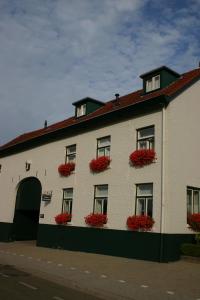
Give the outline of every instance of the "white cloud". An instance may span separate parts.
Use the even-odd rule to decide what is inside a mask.
[[[72,102],[86,96],[90,96],[102,100],[108,100],[113,97],[115,93],[126,94],[141,86],[141,82],[137,77],[142,73],[158,66],[165,64],[182,72],[194,66],[198,58],[199,43],[196,39],[199,27],[198,9],[200,4],[197,0],[192,0],[192,5],[176,10],[173,5],[166,5],[166,1],[114,0],[66,0],[26,1],[0,0],[0,42],[1,46],[0,67],[0,100],[1,104],[0,119],[0,144],[20,133],[40,127],[47,118],[51,123],[66,117],[73,113]],[[152,15],[158,8],[157,15]],[[152,4],[155,10],[150,9]]]

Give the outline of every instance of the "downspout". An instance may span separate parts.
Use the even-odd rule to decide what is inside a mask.
[[[163,104],[162,107],[162,111],[161,130],[161,200],[160,219],[160,262],[164,261],[163,260],[164,241],[163,237],[164,229],[164,219],[165,201],[165,138],[166,140],[165,131],[166,116],[165,114],[166,110],[165,108],[165,104]]]

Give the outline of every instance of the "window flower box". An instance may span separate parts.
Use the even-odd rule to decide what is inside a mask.
[[[58,171],[61,176],[69,176],[75,169],[75,163],[64,163],[66,164],[62,164],[58,167]]]
[[[101,172],[107,169],[110,164],[111,160],[108,156],[101,156],[96,159],[92,159],[89,165],[91,171],[96,173]]]
[[[187,221],[191,230],[198,232],[200,232],[200,213],[196,213],[188,215]]]
[[[155,222],[154,221],[150,216],[144,215],[135,215],[133,216],[129,216],[127,219],[127,220],[126,224],[128,228],[134,231],[150,231],[152,228]]]
[[[148,165],[154,162],[156,154],[154,150],[152,149],[138,149],[140,150],[135,150],[132,154],[131,152],[130,158],[129,156],[131,162],[134,167],[144,167],[142,166]]]
[[[93,213],[89,214],[89,215],[85,217],[85,223],[90,226],[97,227],[103,227],[105,223],[106,225],[108,218],[107,220],[107,215],[99,213]]]
[[[66,224],[71,221],[72,215],[68,213],[62,213],[58,214],[55,218],[55,222],[60,225],[62,225]]]

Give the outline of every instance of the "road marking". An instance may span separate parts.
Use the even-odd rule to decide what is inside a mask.
[[[141,285],[142,288],[148,288],[150,286],[146,285]]]
[[[9,276],[3,273],[0,273],[1,276],[5,278],[8,278]]]
[[[174,295],[174,292],[172,291],[166,291],[166,293],[170,295]]]
[[[88,274],[92,273],[90,271],[86,270],[85,269],[84,273]]]
[[[21,257],[25,256],[23,255],[25,254],[20,254]]]
[[[47,265],[48,264],[52,263],[52,261],[47,261]]]
[[[28,284],[24,282],[20,282],[22,281],[18,282],[20,284],[28,288],[35,290],[39,289],[38,288],[34,286]]]
[[[76,270],[76,268],[74,267],[70,267],[71,270]]]
[[[118,282],[123,283],[127,282],[124,280],[118,280]]]
[[[63,300],[65,299],[57,296],[54,296],[53,299],[58,300]]]
[[[103,274],[102,273],[101,278],[107,278],[107,276]]]
[[[28,259],[32,259],[32,257],[28,257]]]
[[[63,266],[63,264],[57,264],[58,268],[59,267]]]

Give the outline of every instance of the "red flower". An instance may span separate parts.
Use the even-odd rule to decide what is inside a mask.
[[[55,218],[56,223],[59,224],[66,224],[66,223],[71,221],[71,216],[72,218],[71,214],[67,213],[60,213],[62,214],[58,214]]]
[[[89,214],[89,215],[85,217],[85,223],[88,225],[96,227],[101,227],[105,224],[107,223],[107,215],[99,213],[93,213]]]
[[[129,157],[131,162],[134,167],[141,167],[145,165],[151,164],[155,159],[155,155],[156,155],[155,151],[152,149],[141,149],[139,150],[135,150]]]
[[[190,227],[190,229],[194,230],[195,231],[200,232],[200,213],[194,213],[196,214],[192,214],[188,215],[187,221]]]
[[[61,164],[58,168],[58,172],[59,172],[61,176],[68,176],[70,175],[73,170],[74,172],[75,167],[75,163],[68,163],[64,164]]]
[[[109,164],[110,164],[111,160],[108,156],[101,156],[96,159],[92,159],[89,165],[91,170],[91,171],[96,172],[101,172],[108,168]]]
[[[127,220],[126,224],[129,229],[136,231],[140,229],[142,229],[144,231],[152,230],[150,229],[152,228],[154,223],[155,223],[153,219],[149,216],[145,215],[135,215],[133,216],[129,216],[127,219]]]

